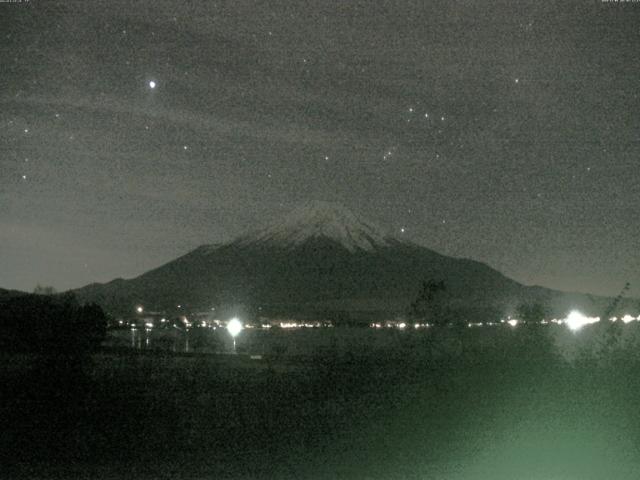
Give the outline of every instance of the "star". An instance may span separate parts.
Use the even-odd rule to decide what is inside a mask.
[[[514,80],[517,85],[519,82],[519,78],[515,78],[515,80]]]
[[[25,180],[27,179],[27,175],[22,175],[22,179]]]
[[[184,145],[183,148],[183,150],[186,150],[184,151],[188,150],[188,146],[186,145]]]
[[[405,233],[405,231],[406,231],[404,227],[401,227],[400,230],[401,233]]]
[[[25,134],[29,133],[29,129],[27,128],[25,128],[24,131]]]
[[[155,81],[151,80],[153,81],[149,81],[149,84],[148,84],[151,89],[155,89],[157,85]]]

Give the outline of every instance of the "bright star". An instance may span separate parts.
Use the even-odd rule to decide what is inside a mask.
[[[155,89],[157,84],[156,83],[155,81],[151,81],[149,82],[149,86],[151,89]]]

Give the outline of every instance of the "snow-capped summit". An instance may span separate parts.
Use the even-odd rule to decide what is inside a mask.
[[[390,246],[395,240],[370,222],[358,216],[340,204],[328,202],[314,201],[306,204],[294,210],[279,222],[273,225],[240,237],[233,243],[237,245],[266,244],[288,248],[298,246],[312,239],[327,239],[336,242],[351,252],[359,250],[372,251],[377,248]]]

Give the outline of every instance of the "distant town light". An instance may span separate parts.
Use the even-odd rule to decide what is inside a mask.
[[[636,320],[636,318],[628,314],[626,314],[620,319],[626,324]]]
[[[513,327],[517,326],[518,322],[518,320],[516,319],[510,319],[506,322],[512,327]]]

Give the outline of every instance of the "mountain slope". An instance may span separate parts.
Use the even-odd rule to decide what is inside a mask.
[[[302,316],[345,315],[366,317],[402,314],[416,295],[422,282],[429,279],[444,280],[447,286],[445,295],[451,307],[465,316],[504,315],[512,312],[517,304],[524,302],[543,302],[559,314],[576,307],[595,312],[604,309],[607,299],[576,294],[572,295],[537,287],[525,287],[479,262],[448,257],[421,246],[394,238],[370,223],[340,206],[324,203],[313,203],[296,210],[276,224],[241,236],[227,244],[202,246],[175,260],[131,280],[118,279],[106,284],[93,284],[75,291],[82,301],[95,301],[113,313],[128,314],[138,304],[171,312],[188,309],[197,310],[242,304],[268,315]]]

